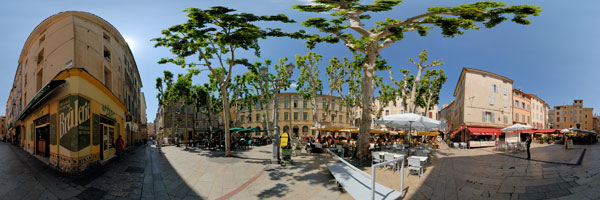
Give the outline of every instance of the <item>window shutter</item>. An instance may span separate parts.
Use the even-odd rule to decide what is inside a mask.
[[[486,120],[485,111],[482,111],[482,122],[486,122]]]
[[[491,115],[491,122],[494,123],[495,121],[495,115],[494,114],[496,113],[492,112]]]

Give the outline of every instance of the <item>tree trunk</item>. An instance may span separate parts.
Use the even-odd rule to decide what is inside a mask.
[[[265,116],[265,128],[267,131],[267,135],[270,135],[269,125],[269,121],[268,112],[269,103],[267,103],[267,104],[263,110],[263,112]],[[262,136],[262,133],[261,134]]]
[[[317,99],[316,95],[314,95],[312,100],[313,108],[313,115],[314,123],[314,127],[317,128],[319,127],[317,112],[317,108],[316,97]],[[315,131],[318,137],[319,134],[321,132],[318,130]]]
[[[363,68],[364,76],[361,87],[362,89],[361,95],[362,97],[362,107],[361,120],[359,129],[358,148],[357,157],[361,160],[367,160],[369,153],[370,142],[370,138],[371,114],[371,109],[374,87],[373,89],[374,76],[375,70],[374,69],[377,56],[376,48],[371,48],[367,54],[367,61],[363,64]]]
[[[424,69],[423,67],[419,66],[418,67],[418,73],[412,86],[410,96],[410,106],[409,108],[411,113],[415,113],[416,111],[417,106],[416,103],[416,89],[420,82],[422,73]]]
[[[228,98],[227,85],[222,85],[221,88],[221,94],[223,101],[223,114],[224,112],[223,118],[225,138],[225,157],[231,157],[230,140],[230,114],[229,103]]]

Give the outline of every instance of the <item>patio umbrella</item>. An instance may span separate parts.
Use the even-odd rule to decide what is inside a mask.
[[[442,127],[442,123],[440,121],[429,118],[418,114],[410,113],[403,114],[389,115],[374,121],[375,124],[380,124],[397,129],[409,129],[409,132],[413,130],[422,131],[433,131],[438,130]]]
[[[388,115],[374,121],[375,124],[382,124],[389,127],[396,129],[408,129],[410,134],[412,130],[423,131],[436,131],[441,129],[443,124],[440,121],[425,117],[425,116],[413,113],[403,113],[405,114]],[[405,135],[408,143],[410,146],[410,135]]]
[[[532,126],[525,125],[519,124],[516,124],[512,125],[508,127],[501,129],[502,132],[509,132],[520,131],[530,129],[532,129]]]

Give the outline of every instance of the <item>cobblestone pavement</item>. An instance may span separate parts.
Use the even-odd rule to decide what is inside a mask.
[[[158,153],[155,147],[140,147],[127,154],[121,161],[113,161],[102,167],[92,170],[84,176],[65,176],[53,170],[19,148],[5,143],[0,143],[0,199],[353,199],[350,195],[342,191],[324,166],[325,160],[324,154],[303,154],[293,157],[294,164],[283,167],[270,164],[271,146],[258,146],[246,151],[236,152],[229,158],[223,157],[223,152],[170,146],[163,148],[164,153]],[[377,182],[400,191],[400,176],[405,175],[405,199],[600,199],[600,145],[574,146],[579,149],[586,149],[581,165],[571,165],[521,159],[517,156],[502,155],[490,148],[474,149],[450,149],[443,145],[441,149],[436,151],[428,164],[422,177],[395,172],[388,168],[377,169]],[[559,146],[533,145],[533,158],[548,159],[555,155],[558,160],[563,160],[578,149],[568,152]],[[368,166],[365,171],[370,173]]]
[[[600,145],[575,145],[575,150],[566,150],[559,145],[532,145],[532,157],[550,162],[529,160],[514,156],[508,156],[496,153],[491,148],[471,149],[450,149],[443,145],[441,149],[434,153],[434,157],[426,167],[425,174],[421,177],[410,175],[407,180],[405,172],[405,188],[406,194],[405,199],[600,199]],[[400,189],[399,172],[394,172],[389,169],[378,169],[377,179],[379,183],[398,190]],[[557,164],[553,162],[566,160],[567,155],[579,156],[582,148],[587,149],[580,165]],[[551,159],[552,155],[558,155],[555,160]],[[364,170],[370,172],[370,168]]]

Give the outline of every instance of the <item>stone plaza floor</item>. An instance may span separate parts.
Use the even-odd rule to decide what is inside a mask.
[[[65,176],[46,166],[20,148],[6,143],[0,143],[0,199],[353,199],[350,195],[339,188],[325,166],[325,154],[302,154],[293,157],[294,164],[283,167],[270,164],[272,146],[260,146],[234,153],[233,157],[225,158],[222,151],[213,151],[194,148],[187,149],[173,146],[163,147],[163,153],[159,153],[155,147],[139,147],[126,154],[122,161],[110,161],[107,165],[92,170],[82,176]],[[505,154],[490,148],[464,149],[451,149],[444,145],[433,153],[433,157],[426,166],[423,176],[402,174],[389,168],[377,168],[377,183],[400,191],[400,176],[405,176],[404,199],[600,199],[600,145],[575,145],[575,149],[565,150],[561,145],[532,144],[532,161],[522,158],[523,152]],[[580,165],[569,164],[575,157],[583,153],[584,148],[585,152]],[[366,166],[365,171],[370,173],[370,168]]]

